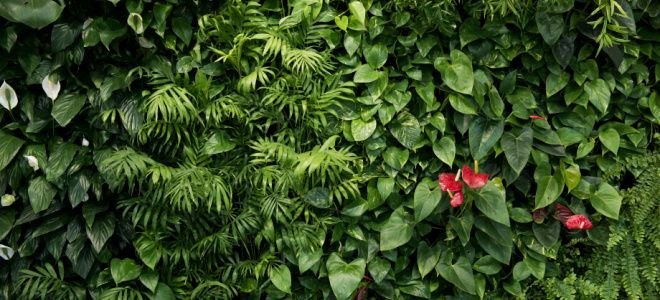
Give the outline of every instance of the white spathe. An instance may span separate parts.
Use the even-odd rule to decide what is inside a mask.
[[[14,89],[5,81],[4,81],[2,85],[0,87],[0,105],[4,107],[6,109],[10,111],[18,105],[18,100],[17,95]]]
[[[0,198],[0,206],[5,207],[11,206],[16,200],[16,198],[14,195],[10,194],[6,194],[1,197]]]
[[[83,145],[81,146],[88,147],[89,145],[89,141],[87,139],[83,138],[81,144]]]
[[[42,83],[42,87],[47,96],[53,100],[53,101],[57,98],[61,88],[60,82],[59,81],[53,82],[55,81],[52,81],[50,74],[43,79]]]
[[[39,166],[37,158],[33,156],[28,155],[24,155],[24,157],[28,162],[29,166],[35,171],[39,170]]]
[[[12,258],[14,254],[15,253],[13,249],[7,246],[0,244],[0,258],[3,258],[4,260],[8,260]]]

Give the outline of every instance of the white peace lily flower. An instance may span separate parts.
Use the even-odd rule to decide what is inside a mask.
[[[83,138],[81,144],[83,145],[81,146],[88,147],[89,145],[89,141],[87,139]]]
[[[15,196],[10,194],[4,194],[0,199],[0,204],[2,207],[6,207],[12,205],[16,200]]]
[[[51,76],[49,75],[43,79],[42,83],[42,87],[47,96],[53,100],[53,101],[57,98],[61,88],[60,82],[59,81],[55,82],[51,80]]]
[[[18,100],[17,95],[14,89],[5,81],[4,81],[2,85],[0,87],[0,105],[4,107],[6,109],[10,111],[18,105]]]
[[[0,258],[3,258],[4,260],[8,260],[12,258],[14,254],[15,253],[13,249],[7,246],[0,244]]]
[[[33,156],[28,155],[24,155],[24,157],[28,162],[29,166],[35,171],[39,170],[39,166],[37,158]]]

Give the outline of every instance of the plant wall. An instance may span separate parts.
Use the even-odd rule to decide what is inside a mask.
[[[346,1],[195,1],[171,0],[21,1],[7,0],[0,4],[0,193],[0,298],[127,299],[310,299],[563,298],[648,298],[658,294],[658,222],[650,218],[659,207],[653,199],[660,105],[657,89],[660,76],[660,4],[645,0],[452,1],[448,0]],[[606,269],[593,269],[604,261],[611,262]],[[612,259],[619,252],[629,253],[624,258]]]

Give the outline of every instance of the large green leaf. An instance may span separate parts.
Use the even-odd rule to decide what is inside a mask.
[[[291,274],[289,268],[285,265],[279,265],[271,268],[269,274],[269,278],[275,287],[282,291],[286,293],[291,293]]]
[[[406,211],[404,207],[398,207],[391,215],[381,229],[380,234],[380,250],[385,251],[392,250],[405,244],[412,238],[415,223],[412,215]]]
[[[622,198],[614,187],[607,183],[601,183],[598,188],[598,189],[593,195],[591,199],[591,203],[594,208],[599,212],[608,218],[617,219],[619,218],[619,213],[621,205]]]
[[[421,241],[417,247],[417,266],[420,274],[423,278],[432,271],[438,262],[442,251],[442,243],[437,243],[434,247],[430,247],[425,241]]]
[[[369,66],[375,69],[378,69],[384,66],[387,61],[388,55],[389,55],[387,47],[382,43],[376,43],[374,44],[365,44],[363,53],[366,60]]]
[[[474,193],[475,197],[475,201],[477,208],[489,218],[497,222],[506,226],[510,226],[509,215],[506,203],[505,191],[500,178],[495,178],[491,180],[482,188],[478,192]]]
[[[336,253],[332,253],[326,262],[326,266],[331,287],[335,297],[339,300],[349,299],[351,295],[357,288],[365,272],[366,265],[366,261],[361,258],[354,260],[350,263],[344,262]]]
[[[86,97],[84,95],[74,94],[66,94],[55,101],[53,105],[51,113],[52,117],[56,120],[59,125],[63,127],[67,126],[71,121],[80,111],[84,105],[86,101]]]
[[[472,62],[469,56],[457,49],[453,49],[450,53],[451,62],[448,61],[447,58],[439,57],[434,63],[435,68],[441,73],[443,82],[451,89],[457,92],[470,95],[474,85],[474,75],[472,66]]]
[[[28,194],[31,206],[34,212],[38,213],[47,209],[50,205],[52,201],[57,193],[57,189],[48,182],[44,176],[40,176],[30,181],[28,189]]]
[[[498,261],[504,264],[509,264],[513,248],[513,233],[509,227],[483,217],[475,217],[475,227],[478,229],[476,233],[476,240],[480,247]]]
[[[503,133],[501,140],[501,146],[509,165],[518,175],[521,172],[527,164],[532,149],[533,137],[533,130],[529,127],[525,127],[517,136],[510,132]]]
[[[115,217],[109,214],[104,214],[98,217],[95,217],[93,224],[91,226],[87,226],[86,231],[88,237],[94,249],[98,253],[100,253],[106,243],[109,239],[114,233],[115,229]]]
[[[563,177],[561,172],[557,172],[552,176],[542,176],[537,182],[537,189],[535,197],[535,209],[539,209],[547,206],[554,202],[560,195],[562,191],[564,186]]]
[[[417,186],[414,193],[414,211],[415,221],[419,222],[425,219],[430,215],[440,202],[442,195],[442,191],[438,187],[437,182],[424,178]]]
[[[620,136],[617,130],[613,128],[609,128],[599,132],[599,139],[605,148],[611,151],[616,155],[618,151],[620,144]]]
[[[54,182],[67,172],[66,171],[72,162],[79,147],[75,145],[70,143],[62,143],[55,146],[51,154],[48,159],[48,164],[44,171],[46,174],[47,181]]]
[[[552,14],[538,9],[535,16],[535,20],[539,31],[545,42],[550,45],[554,45],[558,41],[562,34],[564,29],[564,20],[563,15],[559,14]]]
[[[381,71],[377,71],[373,69],[368,65],[360,65],[356,70],[354,76],[353,81],[357,83],[369,83],[375,81],[382,76],[383,72]]]
[[[377,123],[375,119],[371,119],[370,121],[364,121],[361,119],[356,119],[351,121],[351,133],[355,141],[363,141],[369,138],[373,134],[377,127]]]
[[[503,121],[490,121],[483,118],[478,118],[471,123],[469,130],[469,139],[470,151],[474,160],[480,160],[485,157],[488,153],[499,140],[503,133],[504,125]]]
[[[0,2],[0,16],[1,16],[13,22],[19,22],[35,29],[40,29],[56,21],[60,16],[64,8],[64,5],[50,0],[4,0]]]
[[[0,130],[0,171],[2,171],[12,160],[16,155],[22,146],[25,142],[22,140],[13,136],[4,133],[4,131]]]
[[[602,113],[606,112],[609,106],[611,96],[611,92],[606,82],[603,79],[599,78],[595,80],[588,82],[584,84],[584,89],[588,96],[589,101]]]
[[[115,283],[119,284],[123,282],[130,281],[138,278],[142,271],[142,267],[129,258],[123,259],[118,259],[116,258],[111,261],[110,265],[110,269],[112,277]]]
[[[446,164],[451,167],[453,164],[455,158],[456,150],[455,142],[451,137],[445,136],[438,141],[433,144],[432,149],[434,153],[440,160]]]

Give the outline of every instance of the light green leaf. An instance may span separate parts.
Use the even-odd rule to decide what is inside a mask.
[[[57,192],[56,188],[51,185],[43,176],[40,176],[30,181],[28,189],[28,194],[31,206],[34,212],[38,213],[47,209],[50,205]]]
[[[115,283],[119,284],[123,282],[134,280],[140,276],[142,270],[142,266],[137,265],[133,260],[129,258],[125,259],[118,259],[116,258],[111,260],[110,267],[111,275]]]
[[[476,118],[469,127],[469,139],[470,151],[474,160],[480,160],[486,157],[488,153],[499,140],[503,133],[504,125],[504,121],[490,121],[483,118]]]
[[[370,121],[364,121],[359,118],[351,121],[351,132],[355,141],[363,141],[369,138],[376,130],[377,124],[376,120],[372,118]]]
[[[319,262],[323,254],[322,248],[317,248],[313,251],[309,251],[308,249],[302,250],[298,252],[298,263],[299,271],[301,274],[312,268],[315,264]]]
[[[386,251],[394,249],[407,243],[412,237],[414,229],[414,220],[412,215],[405,211],[404,207],[398,207],[391,215],[382,228],[380,234],[380,251]]]
[[[435,143],[433,143],[432,149],[434,153],[440,160],[446,164],[451,167],[455,158],[456,150],[455,142],[452,137],[445,136]]]
[[[620,144],[620,136],[617,130],[613,128],[609,128],[598,132],[600,133],[599,134],[599,139],[606,149],[610,150],[612,152],[616,155],[618,151]]]
[[[139,277],[140,282],[146,287],[153,293],[156,289],[158,284],[159,278],[159,273],[155,271],[149,269],[144,269]]]
[[[614,187],[607,183],[601,183],[591,199],[591,203],[594,208],[603,215],[609,218],[618,220],[619,216],[620,207],[621,207],[622,198]]]
[[[475,283],[472,268],[468,259],[462,256],[453,264],[448,264],[442,262],[438,264],[436,269],[441,276],[445,279],[453,284],[460,289],[470,294],[475,295]]]
[[[366,10],[361,1],[352,1],[349,5],[349,9],[353,17],[363,26],[365,25],[366,21]]]
[[[40,29],[50,24],[59,18],[65,6],[61,5],[54,1],[48,0],[4,0],[0,2],[0,16],[1,16],[13,22],[22,23],[34,29]]]
[[[453,49],[450,53],[451,64],[445,59],[447,58],[440,57],[434,62],[434,66],[442,74],[442,80],[448,87],[457,92],[470,95],[472,91],[474,83],[474,75],[472,66],[472,62],[469,56],[457,49]]]
[[[204,145],[204,153],[208,155],[213,155],[230,151],[236,147],[236,143],[234,143],[229,135],[224,131],[217,131],[208,139]]]
[[[348,26],[348,23],[349,21],[347,16],[335,16],[334,21],[335,19],[335,23],[341,30],[346,31]]]
[[[379,177],[377,183],[377,188],[381,199],[387,199],[391,193],[392,193],[394,188],[395,182],[394,178],[386,177]]]
[[[424,178],[417,186],[414,193],[414,213],[416,222],[420,222],[429,216],[437,206],[439,204],[442,197],[442,191],[438,187],[438,183],[427,178]]]
[[[142,34],[144,31],[143,19],[141,15],[137,13],[130,13],[127,19],[127,24],[133,29],[136,34]]]
[[[14,158],[25,142],[22,140],[13,136],[4,133],[4,131],[0,130],[0,171],[2,171],[12,160]]]
[[[395,169],[400,170],[405,164],[408,160],[409,156],[409,151],[406,149],[402,149],[395,147],[389,146],[383,153],[383,158],[386,164]]]
[[[280,266],[270,268],[269,274],[269,278],[275,287],[284,292],[290,294],[291,292],[291,274],[289,268],[285,265],[278,265]]]
[[[51,113],[52,117],[56,120],[59,125],[63,127],[67,126],[71,121],[80,111],[86,102],[86,98],[84,95],[74,94],[67,94],[54,102]]]
[[[375,69],[381,68],[387,62],[388,54],[388,49],[384,44],[380,43],[374,43],[376,44],[365,45],[363,54],[369,66]]]
[[[561,163],[561,169],[568,192],[572,192],[571,191],[578,186],[581,180],[581,175],[579,166],[576,164],[571,164],[566,168],[565,169],[563,163]]]
[[[167,285],[161,282],[159,282],[157,286],[155,295],[154,295],[153,299],[164,300],[174,300],[177,298],[176,297],[172,289]]]
[[[391,123],[390,128],[390,133],[404,146],[409,149],[413,150],[415,145],[417,141],[421,135],[421,130],[419,122],[413,115],[407,112],[403,112],[399,114],[396,120]]]
[[[336,253],[332,253],[326,262],[326,266],[331,287],[335,297],[339,300],[344,300],[349,299],[353,292],[357,289],[365,271],[366,265],[366,261],[361,258],[355,260],[350,263],[344,262]]]
[[[522,171],[527,164],[532,149],[533,139],[533,130],[529,127],[525,127],[518,136],[517,136],[510,132],[503,133],[500,143],[508,163],[514,171],[518,174]]]
[[[458,94],[450,93],[448,97],[451,106],[457,111],[464,114],[471,115],[477,115],[478,109],[475,102],[462,95]]]
[[[383,72],[374,70],[368,65],[360,65],[356,70],[354,76],[353,81],[357,83],[368,83],[372,82],[376,80],[381,77]]]
[[[510,226],[509,216],[507,206],[506,204],[505,191],[500,178],[495,178],[490,180],[487,184],[476,193],[474,193],[475,197],[475,201],[477,208],[489,218],[497,222],[506,226]]]

